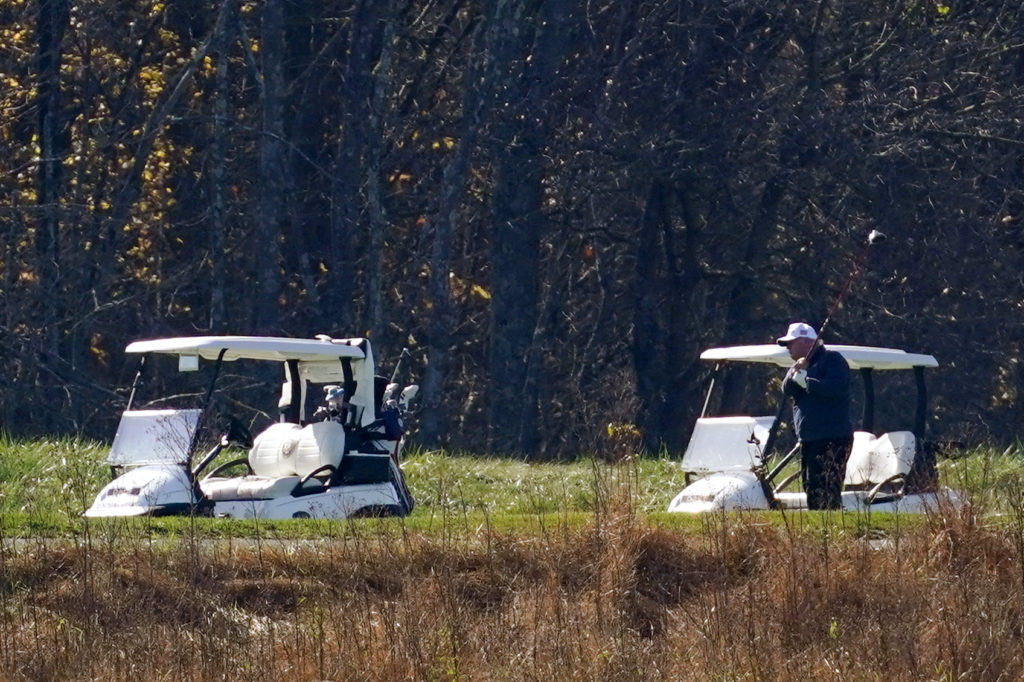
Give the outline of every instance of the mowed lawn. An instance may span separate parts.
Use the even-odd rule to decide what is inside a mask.
[[[532,462],[522,459],[415,450],[403,462],[408,484],[416,500],[416,510],[403,522],[418,528],[429,528],[442,518],[481,521],[503,527],[532,523],[532,519],[553,516],[584,518],[613,504],[661,522],[675,523],[665,511],[671,499],[686,485],[678,458],[633,456],[611,463],[593,458],[566,462]],[[77,533],[84,521],[79,517],[111,475],[105,461],[109,447],[105,443],[69,438],[18,440],[0,436],[0,523],[10,535]],[[1020,451],[1012,448],[1002,451],[979,449],[965,457],[940,461],[941,480],[947,485],[965,491],[988,508],[1006,506],[1024,477]],[[278,530],[291,529],[302,536],[302,521],[269,523]],[[181,520],[161,519],[154,523],[174,528]],[[211,532],[230,524],[220,520],[210,520]],[[220,455],[224,460],[238,456],[239,450]]]
[[[589,513],[607,503],[610,496],[625,497],[639,514],[664,510],[685,481],[676,459],[631,457],[614,464],[586,459],[569,462],[531,462],[521,459],[453,454],[435,451],[415,451],[404,460],[403,468],[417,505],[408,522],[421,525],[440,515],[488,516],[495,520],[553,514]],[[70,531],[83,521],[79,517],[111,475],[105,461],[109,446],[97,442],[66,438],[20,440],[0,438],[0,513],[9,532],[22,533],[33,530]],[[238,456],[239,450],[220,455],[224,460]]]

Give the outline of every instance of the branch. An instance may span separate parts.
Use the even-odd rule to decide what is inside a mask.
[[[980,132],[965,132],[949,130],[938,130],[934,129],[929,131],[925,131],[925,134],[929,134],[958,139],[993,142],[1006,144],[1017,147],[1024,147],[1024,140],[1016,139]]]
[[[10,330],[4,327],[0,327],[3,334],[0,338],[0,350],[12,357],[16,357],[28,366],[33,367],[50,374],[62,382],[68,384],[73,384],[124,403],[125,397],[105,386],[100,385],[85,377],[65,360],[58,356],[52,355],[43,350],[32,353],[24,351],[4,340],[3,336],[14,336]]]
[[[120,228],[127,220],[128,213],[140,191],[139,180],[147,164],[158,133],[172,110],[179,101],[192,77],[224,30],[227,20],[237,0],[224,0],[219,11],[215,24],[206,40],[194,53],[191,59],[178,76],[170,93],[154,110],[145,123],[139,146],[134,156],[132,167],[118,195],[111,216],[111,221],[114,229]]]

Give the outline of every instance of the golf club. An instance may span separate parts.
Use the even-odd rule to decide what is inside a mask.
[[[871,246],[886,239],[886,235],[876,230],[872,230],[869,234],[865,245],[855,262],[854,267],[847,280],[834,302],[832,306],[818,330],[817,335],[820,344],[824,332],[843,298],[849,290],[852,283],[866,262],[867,256]]]
[[[864,247],[856,259],[852,270],[844,285],[837,296],[817,332],[817,338],[802,359],[809,357],[823,342],[823,334],[837,309],[866,262],[868,254],[872,246],[885,240],[886,236],[874,228],[869,234]],[[773,422],[761,454],[762,463],[766,462],[774,447],[780,421],[787,403],[784,396],[780,401],[776,416]],[[769,499],[769,506],[775,509],[776,505],[773,495]],[[767,481],[763,481],[767,494]]]

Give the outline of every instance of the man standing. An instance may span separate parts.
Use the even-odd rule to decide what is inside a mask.
[[[852,446],[853,432],[850,416],[850,373],[848,364],[840,353],[828,350],[818,342],[817,334],[811,326],[801,321],[790,325],[785,336],[778,338],[778,343],[786,347],[794,363],[783,381],[783,393],[793,399],[793,423],[796,435],[801,445],[802,477],[808,509],[841,509],[841,490],[847,460]]]

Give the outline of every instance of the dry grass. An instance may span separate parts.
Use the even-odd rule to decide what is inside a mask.
[[[1024,484],[1016,474],[1020,461],[982,459],[984,485],[969,487],[974,505],[966,511],[941,508],[916,521],[819,514],[738,514],[689,519],[653,512],[667,502],[652,503],[651,489],[678,490],[670,469],[580,463],[561,469],[476,459],[418,458],[415,483],[421,505],[409,519],[245,525],[220,521],[157,523],[145,519],[89,523],[77,515],[97,485],[85,474],[20,465],[32,448],[10,446],[0,517],[0,680],[799,680],[1015,680],[1024,678]],[[970,461],[955,462],[971,478]]]
[[[558,526],[534,532],[457,529],[424,535],[392,522],[359,521],[316,541],[182,538],[153,542],[142,525],[110,525],[76,541],[3,541],[0,589],[0,678],[15,680],[270,680],[289,679],[352,680],[559,680],[1019,679],[1024,672],[1024,523],[984,523],[977,515],[938,510],[923,523],[869,541],[855,531],[859,524],[806,514],[790,516],[783,525],[743,515],[708,517],[698,533],[660,527],[635,514],[626,496],[612,495],[587,526]]]

